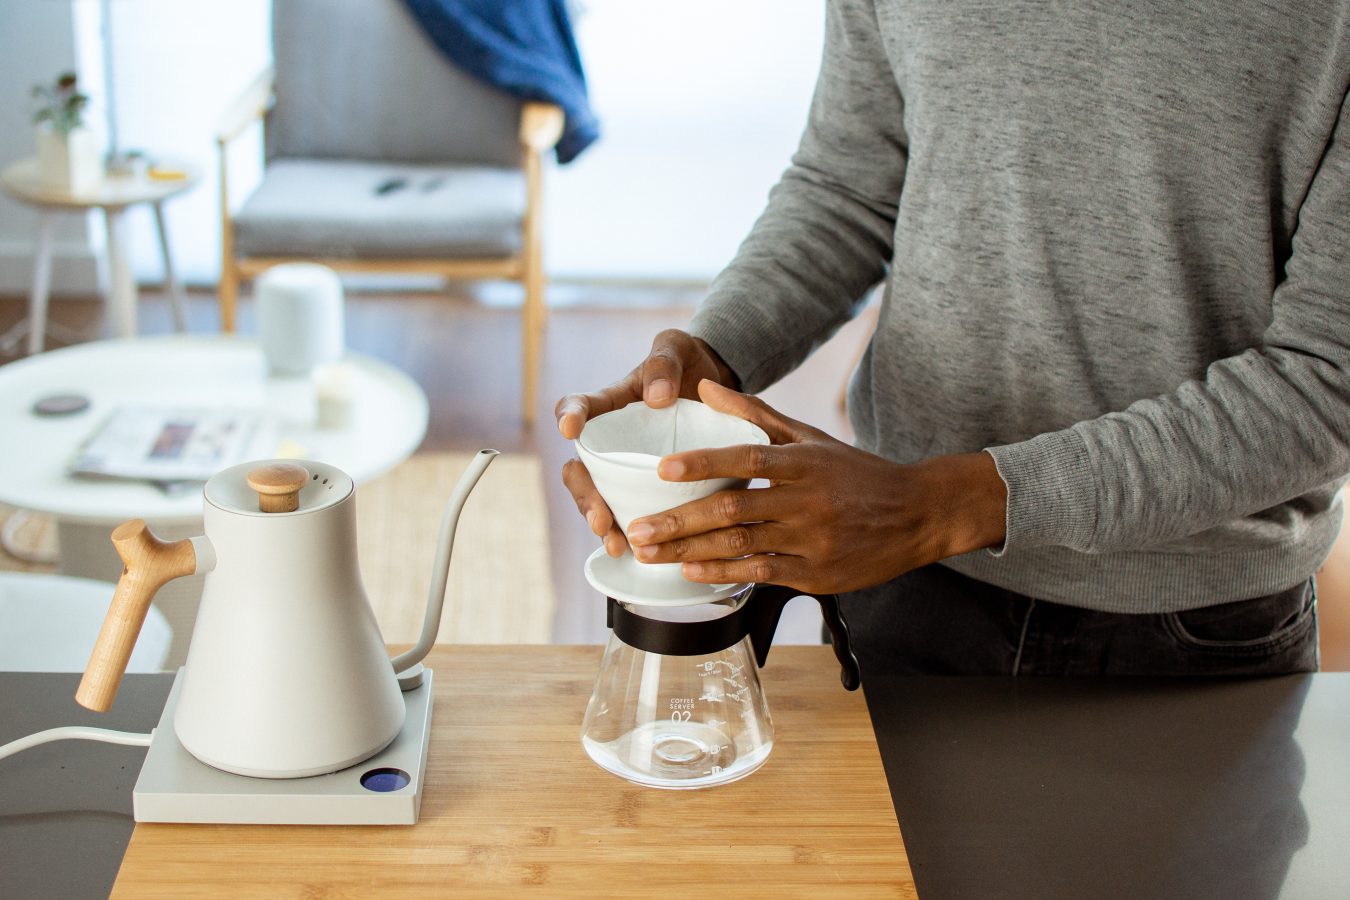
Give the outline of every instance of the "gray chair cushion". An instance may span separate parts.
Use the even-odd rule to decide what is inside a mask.
[[[446,60],[420,29],[401,0],[274,0],[272,34],[276,103],[266,122],[267,158],[359,159],[430,163],[460,163],[519,167],[521,153],[518,136],[521,101],[478,81]]]
[[[243,256],[294,256],[314,258],[458,258],[507,256],[519,252],[525,203],[524,175],[517,169],[380,164],[348,160],[286,159],[269,163],[262,182],[235,218],[236,253]],[[401,179],[405,185],[381,194],[378,187]]]

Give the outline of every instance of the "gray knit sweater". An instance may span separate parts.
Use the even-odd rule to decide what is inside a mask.
[[[1339,492],[1350,466],[1350,8],[1348,0],[1124,0],[1114,3],[1035,0],[831,0],[822,70],[800,148],[736,258],[718,278],[690,328],[717,350],[752,392],[788,373],[847,319],[873,284],[885,281],[879,327],[849,387],[851,416],[861,448],[900,461],[987,448],[1009,489],[1006,544],[946,561],[972,577],[1046,600],[1117,612],[1173,611],[1272,593],[1308,577],[1326,556],[1341,523]]]

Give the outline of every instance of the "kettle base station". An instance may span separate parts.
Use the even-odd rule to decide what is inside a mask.
[[[364,825],[415,825],[423,794],[432,716],[432,671],[424,668],[420,687],[401,693],[407,711],[401,730],[386,749],[346,769],[329,774],[297,778],[258,778],[233,774],[201,762],[180,745],[173,726],[184,672],[179,670],[132,793],[135,822],[185,823]]]
[[[124,568],[75,698],[96,713],[110,709],[155,591],[177,576],[207,574],[185,664],[177,675],[134,791],[133,814],[141,822],[340,824],[415,824],[423,791],[432,711],[431,675],[422,664],[439,632],[456,526],[466,498],[498,451],[484,450],[475,455],[451,492],[441,524],[421,634],[415,645],[391,659],[360,578],[356,540],[355,485],[350,476],[325,462],[273,460],[237,465],[218,472],[203,486],[205,535],[169,543],[156,537],[141,519],[121,524],[111,535]]]

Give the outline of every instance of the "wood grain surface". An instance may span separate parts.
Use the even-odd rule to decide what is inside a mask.
[[[418,826],[404,827],[137,825],[113,891],[113,897],[198,897],[337,898],[475,896],[605,897],[648,896],[711,897],[723,893],[743,897],[917,897],[863,697],[840,688],[837,665],[827,647],[776,647],[762,675],[776,730],[776,745],[763,768],[737,783],[700,791],[663,791],[637,787],[597,768],[578,741],[581,720],[599,662],[599,646],[438,646],[426,660],[437,676],[429,775]]]
[[[188,539],[169,542],[162,540],[151,532],[144,520],[134,519],[118,526],[112,531],[111,539],[125,566],[117,586],[76,695],[79,704],[96,712],[106,712],[112,705],[155,593],[169,581],[195,573],[197,565],[196,550]]]

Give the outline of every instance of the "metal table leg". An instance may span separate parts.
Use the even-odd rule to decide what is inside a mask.
[[[173,266],[161,202],[152,203],[156,223],[166,284],[169,294],[175,326],[178,332],[186,332],[185,299]]]

